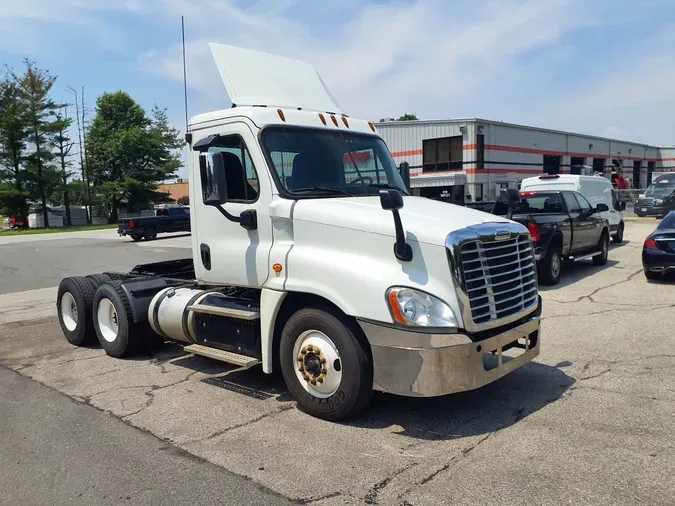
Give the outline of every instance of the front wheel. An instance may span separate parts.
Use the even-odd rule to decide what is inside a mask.
[[[602,253],[593,257],[593,261],[594,265],[598,266],[602,266],[606,265],[608,258],[609,240],[608,235],[605,231],[601,236],[599,248]]]
[[[335,312],[317,308],[305,308],[293,314],[286,324],[282,333],[280,345],[280,358],[282,374],[289,391],[301,408],[313,416],[332,421],[340,421],[354,416],[368,404],[372,396],[373,375],[371,358],[366,348],[367,344],[362,342],[350,328],[343,316]]]
[[[624,232],[624,225],[625,224],[621,223],[618,228],[617,232],[613,238],[613,242],[618,244],[623,242]]]

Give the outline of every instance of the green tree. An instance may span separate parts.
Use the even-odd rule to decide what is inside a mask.
[[[169,124],[165,109],[153,108],[151,118],[126,92],[119,91],[112,93],[104,93],[97,99],[95,116],[87,132],[86,144],[88,176],[92,186],[103,200],[110,223],[116,223],[121,200],[125,200],[130,211],[147,207],[152,203],[168,202],[167,194],[157,191],[158,183],[175,176],[180,164],[180,153],[183,143],[178,131]]]
[[[13,216],[22,218],[26,218],[28,214],[28,193],[25,191],[17,189],[14,185],[4,183],[6,184],[0,184],[0,215],[9,216],[9,217]]]
[[[21,192],[23,188],[22,179],[23,164],[28,134],[25,113],[25,105],[21,98],[18,85],[10,71],[0,82],[0,180],[11,182],[16,190]]]
[[[55,130],[51,139],[51,143],[55,149],[60,168],[61,183],[56,191],[62,194],[62,199],[66,215],[66,224],[72,227],[72,221],[70,207],[69,188],[68,179],[73,175],[70,171],[71,162],[70,156],[74,143],[69,137],[68,130],[72,124],[72,118],[68,117],[68,107],[64,105],[60,111],[53,113],[56,119],[53,125]]]
[[[24,112],[30,146],[33,150],[27,155],[28,185],[31,196],[40,199],[45,228],[49,227],[47,196],[51,194],[59,180],[57,172],[51,164],[55,155],[51,152],[50,139],[60,128],[59,122],[53,118],[55,112],[60,106],[53,101],[49,96],[56,79],[49,71],[38,69],[33,61],[26,59],[25,64],[26,68],[24,74],[16,78],[19,90],[19,95],[24,104]]]

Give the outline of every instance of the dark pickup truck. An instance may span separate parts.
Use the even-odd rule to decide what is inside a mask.
[[[155,216],[123,219],[118,221],[118,234],[121,236],[130,236],[134,241],[147,240],[154,240],[158,233],[179,232],[188,232],[191,230],[190,225],[190,216],[188,207],[171,207],[167,208],[158,209]]]
[[[540,284],[554,285],[559,282],[562,271],[563,261],[576,261],[592,257],[594,264],[600,266],[607,263],[610,233],[608,221],[598,213],[608,210],[606,204],[600,203],[594,209],[583,195],[574,191],[547,191],[520,191],[520,202],[513,204],[511,219],[526,226],[530,232],[534,245]],[[493,214],[508,216],[509,204],[500,198],[493,207]]]

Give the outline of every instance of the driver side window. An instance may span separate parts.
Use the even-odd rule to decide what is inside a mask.
[[[251,203],[256,201],[258,197],[259,187],[258,175],[252,161],[248,150],[243,139],[238,135],[230,135],[228,136],[222,136],[207,150],[210,152],[221,152],[223,155],[223,161],[227,186],[227,202]]]

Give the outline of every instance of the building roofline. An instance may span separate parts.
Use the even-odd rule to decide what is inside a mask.
[[[606,137],[590,134],[533,126],[474,117],[468,118],[458,118],[427,120],[393,121],[379,122],[374,124],[376,128],[383,125],[399,125],[451,123],[468,123],[470,122],[521,128],[528,130],[534,130],[542,132],[552,133],[585,137],[598,140],[643,146],[648,148],[661,149],[675,149],[675,145],[657,145],[639,142]]]

